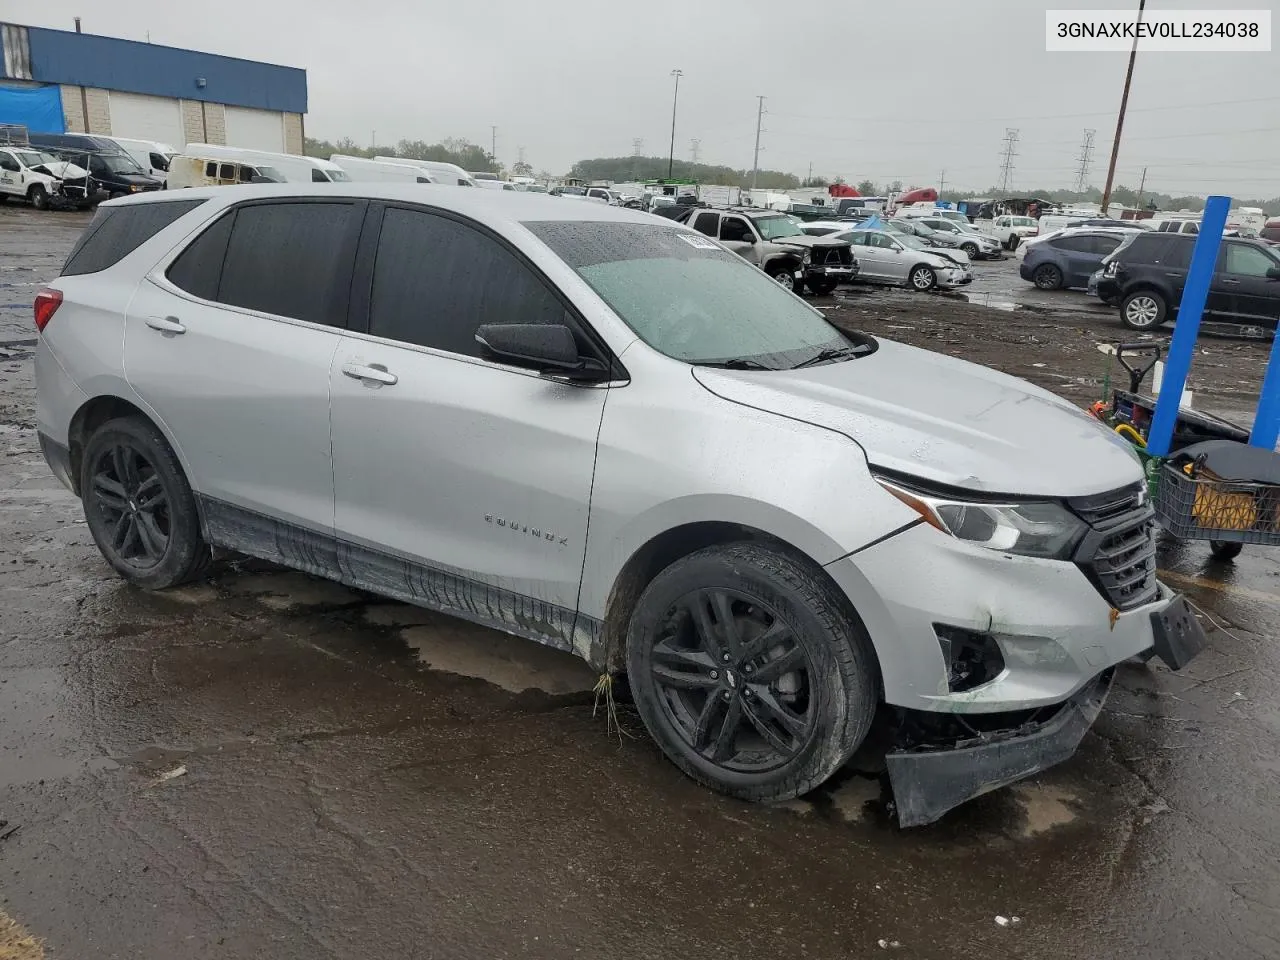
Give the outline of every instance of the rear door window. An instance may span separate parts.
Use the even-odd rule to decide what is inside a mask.
[[[544,281],[518,257],[492,237],[457,220],[418,210],[390,207],[384,215],[373,272],[369,324],[370,335],[468,356],[481,356],[474,334],[481,324],[568,324],[565,307]]]
[[[704,212],[699,214],[694,224],[694,228],[705,235],[714,238],[717,236],[719,217],[718,213],[708,213]]]
[[[61,275],[71,276],[95,273],[111,267],[172,223],[201,204],[203,200],[150,202],[114,207],[100,208],[94,218],[69,255]]]
[[[1265,277],[1270,269],[1277,265],[1265,252],[1247,244],[1237,243],[1226,243],[1225,268],[1227,273],[1260,278]]]
[[[1093,252],[1099,255],[1105,256],[1115,251],[1121,242],[1120,238],[1112,236],[1096,236],[1092,238]]]
[[[344,327],[355,245],[365,204],[361,202],[325,202],[264,203],[244,205],[222,217],[187,247],[175,260],[166,275],[176,286],[203,299],[283,317],[336,327]]]

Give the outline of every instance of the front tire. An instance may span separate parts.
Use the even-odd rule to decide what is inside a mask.
[[[786,289],[793,292],[797,292],[797,284],[794,275],[794,269],[787,267],[777,267],[769,269],[768,274],[773,280]]]
[[[1123,300],[1120,310],[1122,322],[1130,329],[1145,331],[1157,329],[1165,320],[1167,315],[1167,305],[1163,297],[1155,290],[1140,290],[1126,296]]]
[[[967,242],[960,245],[960,249],[968,255],[972,259],[976,259],[980,253],[977,245],[971,242]]]
[[[49,197],[47,192],[43,185],[37,184],[31,187],[28,193],[28,198],[31,205],[37,210],[47,210],[49,206]]]
[[[926,265],[918,265],[912,268],[908,276],[908,283],[911,288],[918,291],[930,291],[937,285],[937,276],[935,271]]]
[[[200,575],[208,565],[212,552],[203,538],[194,497],[175,454],[154,425],[141,417],[112,419],[95,430],[86,443],[80,469],[80,492],[89,529],[105,559],[126,580],[145,589],[159,589],[183,583]]]
[[[642,593],[627,631],[627,670],[634,699],[643,722],[668,759],[694,780],[725,794],[754,802],[792,799],[820,785],[848,759],[866,737],[877,703],[876,665],[869,638],[852,611],[821,574],[791,556],[757,543],[740,543],[708,548],[676,561],[657,576]]]
[[[821,280],[807,280],[806,283],[810,290],[817,296],[829,296],[835,291],[838,281],[831,279],[823,279]]]

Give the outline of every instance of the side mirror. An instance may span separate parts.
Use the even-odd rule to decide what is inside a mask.
[[[558,374],[575,379],[599,379],[605,372],[602,366],[594,360],[588,361],[580,355],[572,331],[566,326],[558,324],[485,324],[476,329],[475,339],[488,358],[554,375]]]
[[[1280,267],[1273,267],[1268,269],[1266,276],[1268,280],[1280,280]]]

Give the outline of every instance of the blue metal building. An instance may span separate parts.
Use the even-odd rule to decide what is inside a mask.
[[[0,124],[19,122],[34,132],[86,132],[158,141],[179,146],[188,142],[207,142],[278,151],[302,153],[307,96],[306,70],[147,43],[74,32],[0,23]]]

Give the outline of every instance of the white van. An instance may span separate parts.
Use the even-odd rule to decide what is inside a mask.
[[[266,182],[285,182],[286,178],[282,172],[268,164],[233,161],[198,155],[178,154],[171,158],[166,186],[168,190],[209,186],[236,185]]]
[[[420,168],[408,163],[373,160],[366,158],[335,154],[330,156],[330,161],[346,172],[351,180],[357,182],[385,182],[430,184],[436,182],[428,173]]]
[[[165,181],[170,167],[170,161],[178,152],[173,146],[160,142],[111,136],[95,135],[102,139],[117,143],[121,150],[133,158],[152,177]]]
[[[428,172],[434,182],[442,184],[474,187],[478,184],[471,175],[460,167],[450,163],[415,159],[402,157],[384,156],[379,155],[372,159],[379,161],[413,165]]]
[[[198,156],[210,159],[231,161],[255,166],[266,165],[278,170],[287,182],[345,182],[351,179],[341,167],[325,159],[201,143],[188,143],[182,152],[185,156]]]

